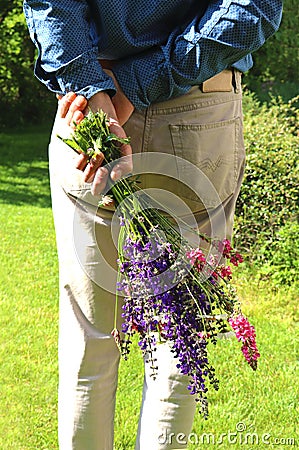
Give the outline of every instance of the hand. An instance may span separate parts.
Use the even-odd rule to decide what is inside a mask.
[[[74,92],[70,92],[65,95],[57,95],[58,103],[58,109],[57,113],[59,118],[64,118],[68,126],[70,126],[73,128],[83,119],[87,108],[87,99],[81,95],[77,96]]]
[[[64,96],[57,95],[59,101],[58,114],[62,117],[66,119],[67,124],[73,128],[81,121],[88,112],[88,106],[94,111],[92,104],[98,102],[98,97],[94,96],[88,103],[85,97],[81,95],[77,96],[74,92],[70,92]],[[125,95],[120,86],[112,71],[104,66],[103,69],[112,79],[116,88],[116,93],[111,100],[114,108],[111,112],[111,117],[117,115],[118,121],[121,126],[125,124],[134,111],[134,106]],[[110,117],[109,113],[105,111],[108,115]]]
[[[110,120],[110,131],[121,138],[126,138],[125,132],[119,123],[114,106],[108,94],[103,91],[97,93],[88,101],[82,96],[77,96],[73,93],[69,93],[59,100],[58,113],[59,117],[66,119],[68,126],[74,122],[79,123],[90,109],[95,112],[101,109],[105,112]],[[91,190],[92,194],[96,196],[103,192],[107,183],[109,174],[107,168],[101,166],[104,159],[104,155],[100,154],[88,161],[87,155],[83,154],[77,157],[76,168],[83,171],[84,175],[84,181],[92,183]],[[113,166],[110,175],[112,181],[116,181],[132,171],[132,150],[130,144],[121,144],[121,153],[125,158]]]
[[[116,88],[116,93],[111,99],[117,115],[120,124],[123,125],[126,123],[134,111],[134,107],[130,100],[126,97],[112,71],[108,69],[103,69],[113,80],[114,84]]]

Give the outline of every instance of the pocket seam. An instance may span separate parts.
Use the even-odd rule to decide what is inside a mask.
[[[173,149],[173,153],[177,156],[195,165],[207,176],[217,191],[221,202],[222,202],[232,195],[236,188],[238,180],[239,140],[240,135],[241,123],[240,117],[235,117],[220,122],[180,124],[169,124],[170,131]],[[190,156],[192,156],[192,151],[188,151],[184,146],[184,132],[193,131],[200,133],[206,131],[215,130],[232,126],[234,126],[233,132],[233,140],[232,144],[233,148],[233,154],[231,160],[232,166],[230,172],[233,179],[230,187],[222,187],[222,191],[219,192],[215,185],[208,175],[206,174],[204,169],[205,165],[210,168],[214,166],[215,168],[214,173],[221,165],[221,161],[223,162],[221,155],[213,162],[210,157],[205,157],[200,166]],[[204,204],[205,207],[214,208],[219,205],[205,196],[200,199]],[[199,199],[194,192],[194,196],[186,193],[186,189],[182,188],[180,194],[182,197],[187,198],[193,201],[199,202]],[[194,152],[199,151],[194,146]]]

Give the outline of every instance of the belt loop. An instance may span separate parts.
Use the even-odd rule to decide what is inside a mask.
[[[236,69],[234,68],[232,68],[233,80],[233,86],[236,94],[238,94],[242,92],[242,84],[241,86],[242,73]]]

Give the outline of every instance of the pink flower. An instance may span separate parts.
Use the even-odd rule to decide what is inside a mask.
[[[238,264],[243,262],[243,257],[238,253],[236,253],[230,257],[230,261],[231,261],[233,265],[238,266]]]
[[[220,273],[222,278],[226,278],[230,279],[232,275],[231,267],[229,266],[221,266],[220,269]]]
[[[201,271],[203,267],[206,262],[206,258],[202,250],[198,248],[197,248],[186,252],[186,255],[192,265],[199,271]]]
[[[237,316],[232,317],[228,320],[232,328],[235,332],[238,341],[242,342],[243,344],[241,349],[243,353],[245,358],[251,367],[256,371],[257,365],[257,360],[260,356],[256,343],[256,333],[254,327],[249,323],[248,319],[241,314]]]
[[[230,257],[230,253],[232,249],[230,241],[227,239],[223,239],[223,240],[218,242],[218,250],[222,253],[225,258],[229,258]]]
[[[229,260],[233,265],[238,266],[239,263],[243,262],[243,257],[237,252],[232,248],[231,243],[228,239],[222,239],[224,240],[218,242],[218,251],[222,252],[223,257]]]

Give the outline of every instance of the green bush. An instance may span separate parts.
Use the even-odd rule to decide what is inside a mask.
[[[264,252],[262,247],[260,254],[258,256],[258,260],[260,267],[259,274],[262,279],[266,279],[271,278],[273,285],[287,285],[298,281],[299,267],[299,224],[295,222],[288,222],[276,233],[276,238],[269,247],[267,241],[264,246]]]
[[[272,100],[271,105],[260,104],[252,93],[247,92],[244,97],[244,132],[247,155],[247,162],[245,176],[237,204],[235,226],[235,243],[243,252],[249,261],[257,264],[261,267],[268,262],[275,265],[274,271],[283,266],[283,261],[286,261],[286,268],[293,264],[289,264],[286,260],[287,247],[292,244],[292,233],[299,232],[295,225],[299,215],[298,195],[299,177],[299,147],[297,126],[298,122],[298,111],[293,105],[296,99],[285,104],[280,98]],[[281,281],[286,277],[282,274]],[[285,238],[288,243],[282,243]],[[290,233],[287,237],[288,229]],[[295,254],[291,259],[295,259]]]

